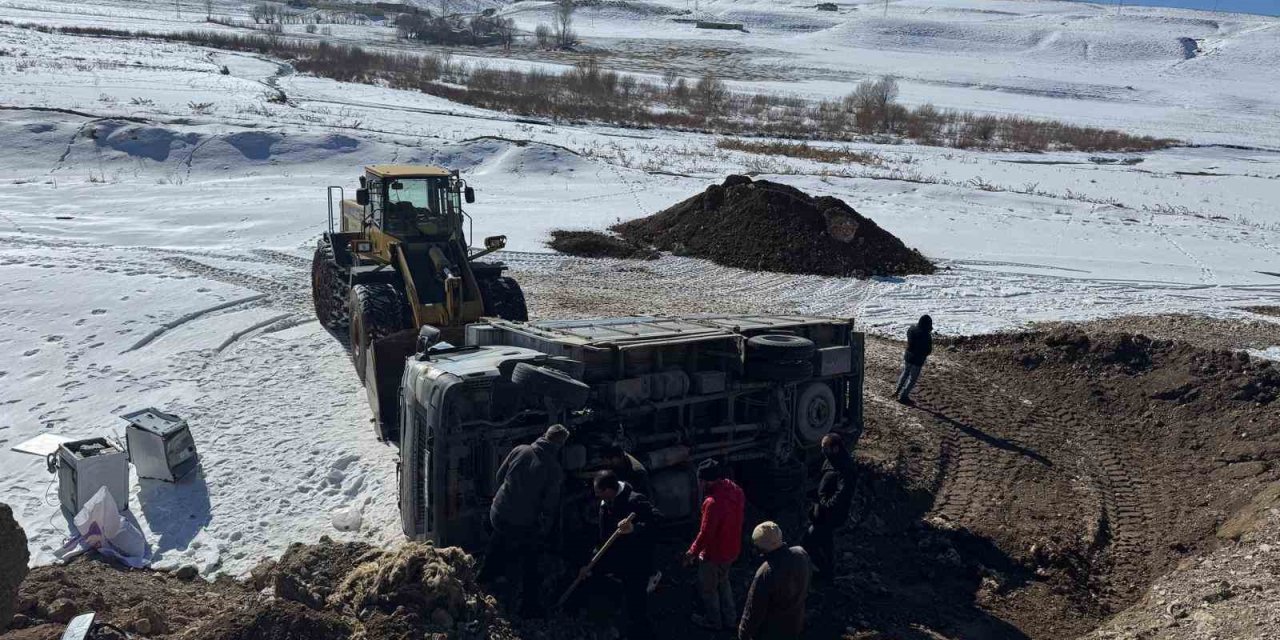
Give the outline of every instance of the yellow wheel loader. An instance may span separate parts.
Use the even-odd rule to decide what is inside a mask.
[[[418,333],[426,325],[438,329],[438,339],[462,345],[465,325],[486,316],[521,321],[528,320],[524,295],[515,280],[502,274],[507,267],[502,263],[477,260],[505,247],[506,236],[486,237],[483,250],[472,250],[463,223],[470,220],[461,205],[474,202],[474,192],[456,172],[434,166],[374,165],[366,167],[354,200],[347,200],[342,186],[328,188],[329,224],[314,253],[312,275],[313,299],[318,320],[333,333],[348,331],[354,363],[368,394],[378,438],[385,440],[398,440],[399,389],[406,358],[416,352]],[[335,193],[339,211],[335,217]]]

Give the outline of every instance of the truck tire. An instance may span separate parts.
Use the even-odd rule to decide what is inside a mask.
[[[505,276],[497,276],[476,280],[481,292],[484,315],[490,317],[496,317],[513,321],[528,321],[528,313],[525,297],[519,285],[513,278]]]
[[[331,331],[339,331],[348,327],[350,317],[347,301],[348,287],[336,262],[332,246],[323,238],[318,244],[313,257],[311,280],[314,306],[317,318],[322,326]]]
[[[522,391],[529,395],[549,398],[561,403],[569,410],[577,410],[586,405],[590,392],[590,387],[562,372],[551,368],[537,366],[522,362],[516,365],[512,373],[512,381],[521,387]]]
[[[360,380],[365,381],[370,349],[373,342],[408,327],[406,322],[402,297],[398,290],[391,284],[361,284],[351,287],[348,298],[348,305],[350,317],[350,344],[352,355]]]
[[[835,395],[828,384],[814,381],[804,386],[797,397],[795,420],[796,433],[805,444],[817,444],[825,434],[829,433],[834,425],[836,412]]]
[[[809,360],[783,361],[753,360],[747,362],[746,372],[748,377],[755,380],[775,382],[796,382],[811,378],[813,374],[813,363]]]
[[[815,343],[806,338],[785,334],[764,334],[749,338],[747,342],[747,358],[765,361],[789,361],[808,360],[814,355],[816,348]]]

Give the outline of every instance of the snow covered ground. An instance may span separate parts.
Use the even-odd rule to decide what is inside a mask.
[[[8,449],[41,432],[83,437],[120,431],[118,413],[151,405],[189,419],[204,463],[199,475],[176,486],[135,482],[131,505],[162,566],[195,563],[206,573],[245,571],[261,556],[322,534],[381,541],[398,537],[393,450],[375,442],[361,390],[339,341],[310,320],[309,249],[326,225],[324,186],[353,188],[362,164],[429,161],[460,169],[477,191],[474,236],[508,234],[507,261],[528,277],[590,276],[597,285],[637,291],[637,305],[671,295],[729,299],[744,307],[854,316],[869,330],[893,332],[926,311],[947,334],[1006,329],[1034,321],[1182,311],[1247,316],[1239,307],[1280,303],[1280,79],[1273,63],[1280,48],[1280,20],[1160,9],[1128,9],[1123,16],[1078,3],[903,0],[890,5],[843,3],[834,15],[780,3],[701,3],[706,14],[749,24],[749,33],[704,32],[668,20],[684,3],[607,3],[582,11],[577,28],[618,67],[656,74],[666,62],[692,73],[711,63],[743,89],[836,96],[864,77],[892,71],[902,77],[908,101],[1061,118],[1209,144],[1097,161],[1084,154],[981,153],[907,145],[851,145],[883,156],[882,167],[843,166],[719,150],[712,135],[533,123],[415,93],[300,76],[276,61],[177,44],[66,36],[0,26],[0,324],[0,499],[10,503],[31,538],[34,562],[47,563],[67,533],[41,460]],[[671,255],[650,263],[581,260],[548,254],[543,244],[550,228],[600,228],[662,209],[733,172],[748,172],[843,199],[945,267],[938,275],[865,281],[743,272]],[[158,31],[199,28],[204,5],[156,2],[0,0],[0,19],[21,23],[84,24]],[[342,25],[332,37],[396,47],[390,27]],[[531,1],[502,7],[526,28],[546,18],[546,3]],[[362,509],[362,530],[341,534],[329,522],[335,508]],[[244,16],[246,4],[216,3],[215,13]],[[527,51],[519,64],[557,62]],[[277,87],[289,95],[289,105],[268,101]]]

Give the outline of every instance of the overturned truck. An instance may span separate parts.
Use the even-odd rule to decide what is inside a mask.
[[[562,453],[568,481],[559,514],[561,527],[568,532],[585,526],[590,510],[585,478],[602,464],[601,448],[618,440],[649,469],[654,504],[672,519],[693,516],[697,508],[696,463],[709,457],[730,464],[753,504],[764,516],[798,511],[822,434],[835,430],[855,441],[862,428],[863,337],[848,320],[782,315],[744,316],[639,317],[525,323],[491,319],[467,326],[465,346],[447,345],[427,326],[420,337],[417,354],[409,358],[401,383],[399,422],[399,503],[404,533],[411,538],[473,548],[486,538],[485,520],[495,492],[495,471],[511,449],[540,435],[550,424],[564,423],[573,433]]]

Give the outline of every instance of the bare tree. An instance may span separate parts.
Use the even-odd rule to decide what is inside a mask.
[[[576,37],[571,28],[573,20],[573,15],[576,8],[574,0],[556,0],[555,24],[554,26],[557,45],[562,48],[570,48],[576,39]]]
[[[503,18],[499,17],[496,21],[495,26],[498,38],[504,49],[509,51],[514,40],[515,30],[514,21],[509,18]]]
[[[700,78],[695,86],[695,91],[705,115],[711,116],[720,115],[728,95],[728,91],[724,83],[713,74],[709,72]]]
[[[534,35],[539,47],[544,48],[549,48],[552,38],[552,29],[545,24],[540,24],[535,27]]]
[[[205,0],[204,4],[206,9],[206,19],[211,19],[212,17],[213,0]]]
[[[885,76],[875,81],[865,80],[857,86],[854,92],[845,98],[846,105],[855,112],[855,124],[862,132],[871,132],[880,130],[891,131],[896,125],[897,116],[900,110],[896,108],[895,100],[898,94],[898,83],[893,76]]]

